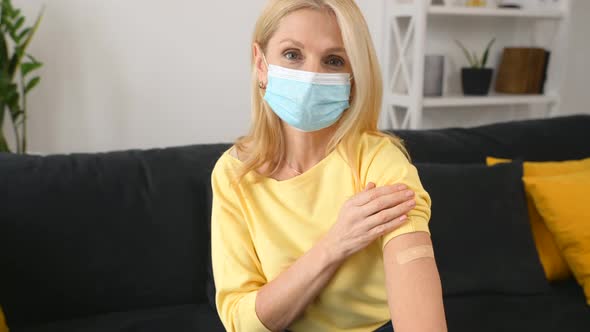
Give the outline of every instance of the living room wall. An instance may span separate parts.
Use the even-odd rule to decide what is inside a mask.
[[[45,19],[29,51],[45,63],[41,71],[42,83],[29,97],[29,151],[46,153],[89,152],[231,141],[247,131],[249,118],[249,77],[250,41],[253,25],[266,0],[226,1],[87,0],[13,0],[15,5],[23,8],[31,22],[42,4],[46,3]],[[574,0],[574,19],[570,44],[574,51],[570,52],[562,109],[564,114],[590,112],[586,105],[583,88],[590,72],[587,60],[590,56],[590,48],[585,36],[590,30],[590,1]],[[526,117],[529,113],[515,110],[500,112],[493,110],[459,110],[425,116],[426,127],[475,124]],[[367,18],[377,47],[380,51],[382,21],[381,0],[357,0]],[[11,131],[6,129],[9,141]]]

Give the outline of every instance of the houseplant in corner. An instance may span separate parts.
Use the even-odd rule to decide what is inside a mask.
[[[42,9],[33,27],[25,27],[25,18],[20,9],[14,8],[10,0],[0,0],[0,131],[0,152],[12,152],[7,142],[3,131],[5,119],[10,119],[16,142],[16,153],[23,154],[27,151],[26,135],[27,103],[27,94],[40,82],[40,76],[35,76],[29,80],[28,77],[32,72],[40,68],[42,64],[26,51],[41,21],[43,11]]]
[[[464,45],[460,41],[456,40],[455,41],[462,50],[470,65],[470,67],[463,67],[461,73],[463,93],[466,95],[487,95],[491,84],[493,69],[485,67],[487,63],[490,49],[495,41],[494,37],[488,44],[481,57],[475,52],[470,53]]]

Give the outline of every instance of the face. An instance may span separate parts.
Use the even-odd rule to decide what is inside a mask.
[[[277,30],[271,38],[268,43],[265,55],[268,64],[278,65],[287,68],[306,71],[324,73],[353,73],[342,41],[341,32],[334,14],[327,10],[301,9],[286,16],[282,19]],[[259,81],[266,85],[267,81],[267,68],[262,57],[262,50],[256,42],[253,47]]]

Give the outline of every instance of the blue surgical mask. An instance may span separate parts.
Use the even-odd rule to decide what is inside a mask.
[[[279,66],[267,64],[268,72],[268,82],[264,98],[275,114],[291,126],[303,132],[310,132],[329,127],[339,119],[345,110],[349,108],[350,88],[350,73],[320,73],[295,70]]]

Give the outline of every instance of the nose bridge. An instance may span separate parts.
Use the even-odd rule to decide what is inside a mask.
[[[320,55],[316,53],[311,55],[307,56],[307,61],[305,61],[305,66],[304,70],[306,71],[315,72],[322,72],[322,60],[321,55]]]

